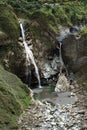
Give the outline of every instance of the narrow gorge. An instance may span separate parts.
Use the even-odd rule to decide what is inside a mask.
[[[62,0],[36,0],[38,1],[32,0],[1,0],[0,3],[0,130],[87,130],[87,9],[86,0],[82,1],[82,0],[77,1],[77,0],[72,1],[68,0],[60,1]]]

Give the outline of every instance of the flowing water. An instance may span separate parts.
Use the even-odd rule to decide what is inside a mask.
[[[68,77],[68,72],[66,67],[63,61],[62,54],[62,43],[63,45],[62,41],[59,41],[61,40],[57,38],[57,39],[59,43],[59,47],[58,50],[59,48],[59,53],[60,65],[60,74],[62,74],[62,71],[64,68]]]
[[[67,106],[65,105],[69,104],[74,104],[77,100],[76,96],[74,96],[76,95],[72,96],[71,91],[67,90],[69,91],[61,92],[58,93],[53,91],[55,90],[51,89],[53,88],[48,87],[44,87],[41,89],[37,88],[39,89],[33,89],[34,96],[35,98],[40,100],[41,101],[47,101],[52,103],[56,105],[58,104],[63,105]]]
[[[62,68],[64,65],[62,57],[61,46],[62,46],[62,42],[59,42],[60,47],[59,52],[59,57],[61,66],[60,69],[60,75],[62,72]]]
[[[30,63],[31,60],[31,62],[34,66],[35,68],[35,72],[38,80],[39,88],[41,88],[41,84],[40,79],[38,68],[35,62],[35,60],[33,54],[33,53],[30,48],[27,44],[26,40],[23,26],[22,22],[20,22],[20,26],[23,40],[24,48],[25,48],[26,58],[27,65],[31,64]]]
[[[20,125],[19,130],[85,130],[87,129],[82,129],[83,126],[82,125],[81,119],[84,111],[80,111],[77,105],[76,106],[76,102],[79,102],[77,96],[75,95],[71,95],[73,94],[69,91],[59,93],[51,92],[51,94],[49,88],[45,87],[47,88],[42,87],[44,88],[40,89],[38,88],[33,90],[34,93],[40,96],[36,97],[41,101],[39,105],[38,99],[37,101],[35,101],[36,106],[30,106],[20,118],[19,123]]]

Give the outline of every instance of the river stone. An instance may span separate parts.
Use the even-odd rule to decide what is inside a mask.
[[[80,110],[79,109],[78,114],[85,114],[85,110]]]
[[[19,37],[18,41],[23,43],[23,41],[22,37]]]

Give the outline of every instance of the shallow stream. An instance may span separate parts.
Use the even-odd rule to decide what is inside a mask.
[[[61,93],[54,92],[54,89],[52,88],[46,87],[42,87],[44,88],[39,88],[33,89],[34,95],[35,98],[40,100],[41,101],[45,101],[52,102],[54,104],[58,104],[62,105],[73,104],[75,103],[77,99],[74,93],[70,92],[71,91],[59,92]]]
[[[52,89],[45,87],[47,88],[38,89],[34,89],[33,92],[35,93],[35,97],[39,99],[40,101],[44,103],[46,107],[44,113],[43,111],[44,115],[44,123],[41,124],[41,128],[39,128],[44,130],[46,129],[51,130],[79,130],[81,126],[80,125],[79,115],[77,114],[78,110],[78,108],[73,105],[77,100],[77,98],[75,94],[69,91],[68,91],[57,93],[53,91],[52,90]]]
[[[33,105],[28,108],[21,116],[19,120],[19,124],[20,128],[19,130],[87,130],[87,114],[86,109],[87,111],[87,104],[86,104],[84,99],[87,101],[87,92],[85,91],[83,92],[82,91],[77,85],[77,89],[75,85],[75,89],[72,90],[74,91],[67,91],[59,93],[56,92],[55,93],[53,88],[46,87],[42,88],[33,89],[35,99],[38,101],[34,102],[37,104],[35,105]],[[84,105],[81,106],[82,100],[84,103]],[[77,93],[74,92],[76,91]],[[85,92],[85,95],[84,93]]]

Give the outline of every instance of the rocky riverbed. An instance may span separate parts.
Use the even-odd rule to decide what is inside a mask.
[[[34,90],[34,93],[38,93],[40,94],[44,93],[45,97],[44,96],[40,97],[40,99],[36,101],[24,111],[22,115],[20,116],[18,124],[19,124],[19,129],[17,130],[87,130],[87,111],[86,113],[87,107],[87,92],[81,87],[79,87],[75,82],[73,86],[71,84],[71,91],[69,90],[66,91],[61,93],[62,92],[50,94],[49,93],[46,97],[46,92],[44,89],[38,90]]]

